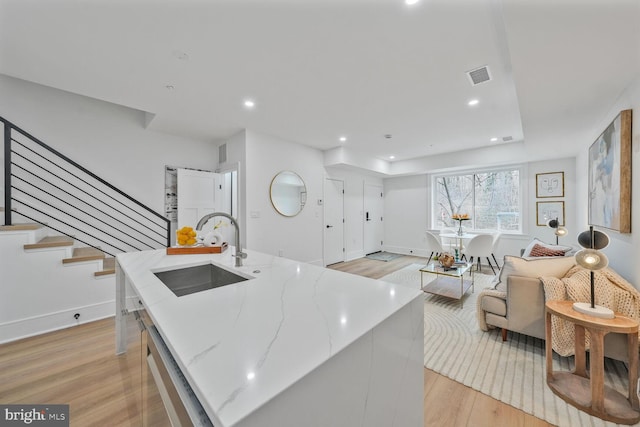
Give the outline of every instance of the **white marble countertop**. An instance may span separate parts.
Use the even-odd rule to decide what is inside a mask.
[[[176,360],[212,421],[218,427],[230,427],[309,373],[414,299],[424,297],[419,290],[353,275],[248,250],[243,267],[234,267],[233,247],[224,253],[208,255],[166,255],[164,250],[119,254],[117,260],[173,354]],[[152,272],[197,265],[213,263],[254,279],[177,298]]]

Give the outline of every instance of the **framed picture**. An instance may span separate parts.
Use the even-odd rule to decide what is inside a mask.
[[[589,160],[588,185],[589,195],[588,220],[590,225],[606,228],[624,233],[631,233],[631,142],[632,110],[623,110],[589,148]]]
[[[549,173],[544,173],[536,174],[536,198],[559,197],[564,197],[564,172],[553,172]]]
[[[536,210],[537,226],[546,226],[549,220],[557,218],[560,226],[565,226],[565,222],[564,201],[550,201],[546,202],[536,202]]]

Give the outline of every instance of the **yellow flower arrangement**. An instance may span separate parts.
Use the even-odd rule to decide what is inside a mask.
[[[469,215],[465,213],[466,214],[453,214],[451,217],[452,219],[457,220],[468,220],[470,219]]]

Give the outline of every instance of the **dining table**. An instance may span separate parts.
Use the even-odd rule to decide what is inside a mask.
[[[441,233],[438,235],[442,238],[452,239],[456,239],[459,252],[459,257],[462,257],[464,247],[463,242],[465,240],[469,240],[477,235],[476,234],[464,232],[462,234],[446,232],[448,233]]]

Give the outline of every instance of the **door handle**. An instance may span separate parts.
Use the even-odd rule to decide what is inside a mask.
[[[331,228],[334,226],[330,225],[326,225],[326,228]]]

